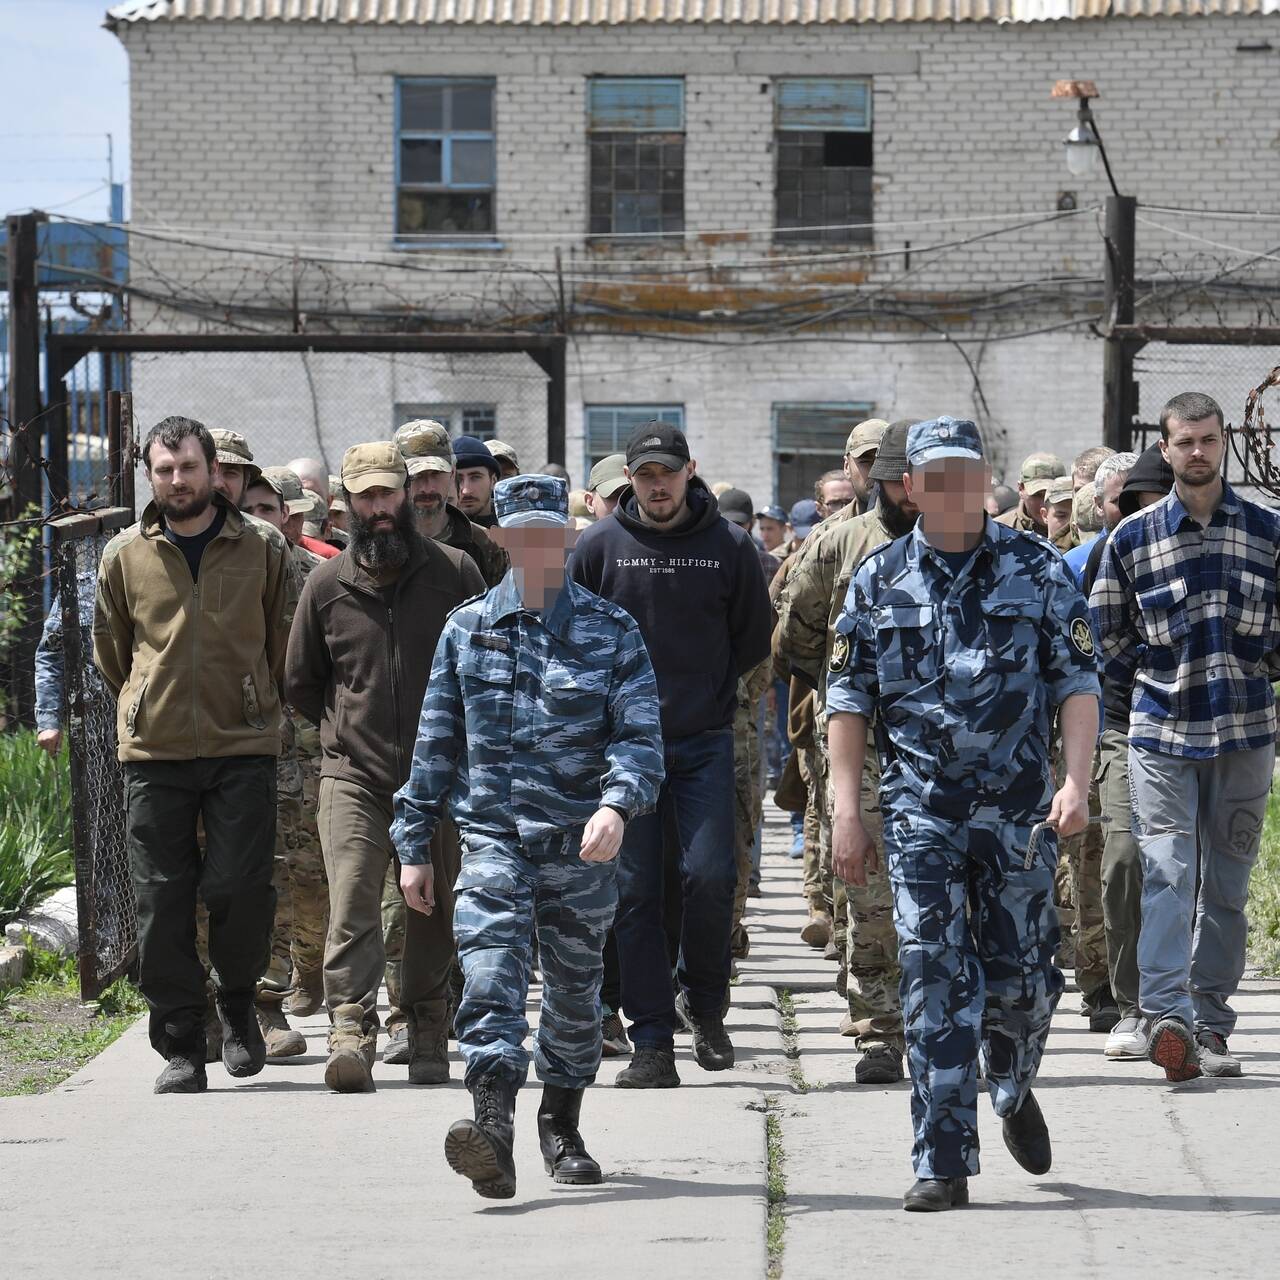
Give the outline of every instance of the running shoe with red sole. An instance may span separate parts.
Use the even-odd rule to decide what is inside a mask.
[[[1148,1054],[1150,1060],[1164,1070],[1169,1082],[1181,1082],[1196,1078],[1202,1074],[1198,1050],[1190,1030],[1182,1020],[1175,1017],[1167,1017],[1157,1021],[1153,1029]]]

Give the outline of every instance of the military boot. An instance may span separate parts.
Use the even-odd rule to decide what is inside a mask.
[[[388,1029],[388,1039],[383,1049],[382,1060],[385,1065],[406,1065],[411,1061],[412,1049],[410,1023],[407,1018]]]
[[[254,995],[252,991],[218,991],[217,1006],[222,1029],[222,1061],[229,1074],[238,1078],[253,1076],[261,1071],[266,1061],[266,1045],[255,1014]]]
[[[256,1006],[258,1025],[265,1043],[267,1060],[276,1060],[304,1054],[307,1047],[305,1037],[298,1031],[290,1026],[282,1010],[282,999],[280,993],[263,990],[259,994]]]
[[[812,947],[822,950],[826,948],[830,940],[832,932],[832,920],[830,914],[821,906],[810,904],[808,922],[801,929],[801,940]]]
[[[447,1008],[447,999],[415,1003],[408,1023],[411,1052],[408,1065],[408,1077],[411,1084],[420,1085],[446,1084],[449,1079]]]
[[[513,1154],[514,1120],[517,1086],[510,1078],[491,1074],[479,1078],[471,1088],[475,1119],[457,1121],[449,1128],[445,1144],[446,1159],[453,1170],[471,1180],[475,1191],[484,1198],[502,1199],[513,1198],[516,1188],[516,1175]]]
[[[301,1018],[311,1016],[324,1007],[323,976],[320,970],[305,972],[295,968],[293,989],[286,996],[281,1010],[287,1015]]]
[[[153,1091],[157,1094],[202,1092],[207,1090],[207,1079],[205,1067],[205,1037],[202,1029],[192,1029],[189,1035],[173,1040],[169,1047],[167,1064],[156,1080]]]
[[[334,1091],[355,1093],[376,1091],[372,1071],[376,1047],[376,1032],[365,1031],[363,1006],[356,1004],[342,1004],[334,1011],[333,1022],[329,1037],[330,1053],[324,1073],[325,1084]]]
[[[583,1090],[565,1088],[546,1084],[538,1111],[537,1124],[541,1151],[546,1169],[557,1183],[573,1185],[594,1185],[603,1181],[600,1165],[587,1153],[578,1127]]]

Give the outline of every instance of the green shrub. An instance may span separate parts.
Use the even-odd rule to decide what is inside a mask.
[[[1266,974],[1280,974],[1280,794],[1273,793],[1268,803],[1259,859],[1252,873],[1248,911],[1250,956]]]
[[[56,890],[73,882],[74,869],[68,769],[65,754],[55,762],[37,747],[35,735],[27,730],[0,735],[0,927]]]

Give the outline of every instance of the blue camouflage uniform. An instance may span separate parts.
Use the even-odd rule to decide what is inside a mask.
[[[37,730],[58,730],[65,721],[67,713],[67,694],[61,596],[56,592],[43,626],[42,634],[35,653],[34,674],[36,701],[35,715]],[[79,622],[83,635],[90,637],[95,607],[96,585],[96,568],[90,567],[79,572],[77,576]],[[91,649],[91,639],[87,639],[86,655]]]
[[[1049,752],[1051,711],[1074,694],[1100,695],[1088,608],[1054,547],[1040,538],[988,520],[981,540],[962,565],[954,567],[926,540],[921,526],[867,558],[852,580],[837,627],[828,676],[828,714],[855,713],[873,721],[881,759],[884,838],[900,949],[902,1002],[912,1083],[913,1163],[918,1178],[956,1178],[979,1172],[976,1114],[979,1049],[995,1111],[1002,1117],[1016,1111],[1034,1079],[1064,978],[1052,962],[1060,933],[1052,898],[1057,839],[1045,839],[1033,867],[1023,870],[1031,826],[1046,816],[1053,792]],[[982,457],[976,426],[947,418],[912,426],[907,450],[913,466],[947,456]]]
[[[616,862],[583,862],[578,856],[584,824],[602,806],[615,807],[628,819],[653,809],[664,774],[658,693],[653,668],[638,627],[628,613],[568,579],[545,612],[524,606],[512,569],[496,587],[452,612],[439,641],[422,711],[410,777],[395,797],[393,837],[401,863],[425,863],[434,827],[447,810],[460,830],[463,853],[455,899],[454,930],[466,983],[454,1023],[468,1087],[487,1074],[505,1075],[522,1085],[528,1070],[526,1003],[533,927],[538,929],[543,992],[534,1062],[541,1081],[578,1090],[593,1082],[601,1057],[601,956],[617,905]],[[567,512],[567,487],[559,478],[521,476],[497,485],[494,510],[502,524],[523,509]]]

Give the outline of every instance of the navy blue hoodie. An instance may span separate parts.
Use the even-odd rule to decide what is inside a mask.
[[[688,486],[689,517],[670,533],[644,524],[639,517],[634,490],[626,488],[613,514],[582,531],[570,566],[573,580],[625,609],[637,621],[654,666],[660,697],[663,736],[669,741],[733,724],[738,678],[769,656],[773,617],[758,554],[749,536],[719,514],[717,501],[703,481],[694,476]]]

